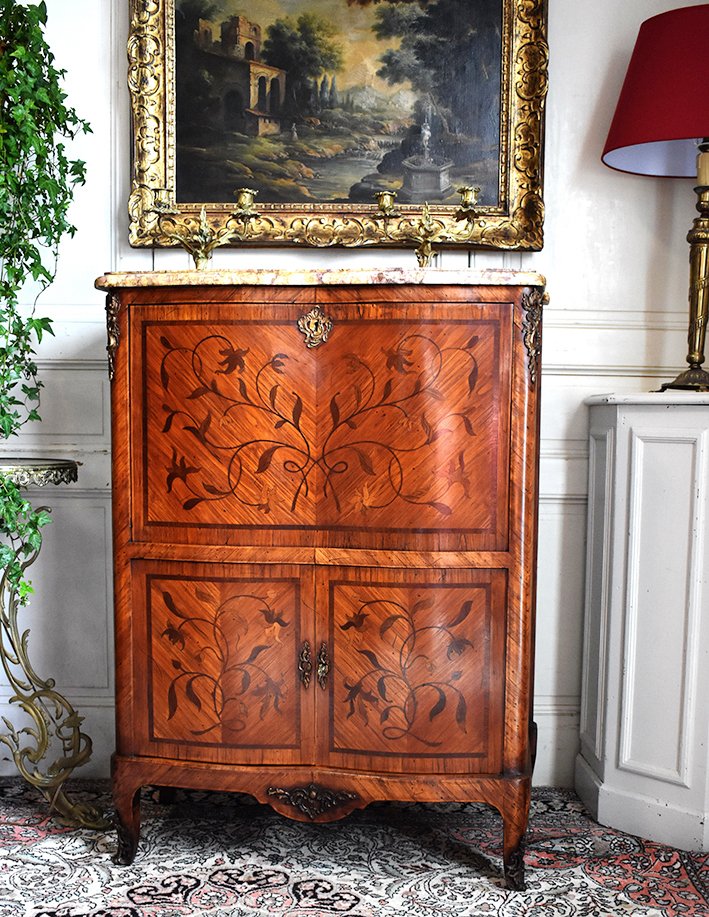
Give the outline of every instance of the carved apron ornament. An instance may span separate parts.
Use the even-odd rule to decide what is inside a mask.
[[[312,820],[334,808],[338,808],[347,802],[357,800],[358,796],[356,792],[331,790],[325,787],[312,783],[306,786],[299,786],[288,789],[273,787],[267,788],[267,795],[275,797],[288,805],[292,806]]]
[[[316,347],[327,340],[332,328],[332,322],[330,318],[323,313],[320,307],[316,306],[309,312],[301,316],[297,322],[297,326],[300,332],[304,335],[306,345],[309,349]]]

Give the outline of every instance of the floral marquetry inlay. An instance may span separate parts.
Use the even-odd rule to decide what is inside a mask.
[[[444,329],[402,322],[357,323],[338,320],[326,346],[310,352],[292,324],[271,324],[267,342],[249,326],[158,323],[149,327],[146,345],[156,371],[148,383],[151,412],[161,423],[148,431],[148,506],[154,520],[224,525],[237,513],[254,524],[349,525],[384,524],[405,529],[444,526],[453,529],[495,531],[500,442],[505,422],[504,414],[479,409],[489,400],[490,388],[508,384],[499,374],[500,330],[497,322],[452,322]],[[482,465],[492,487],[472,487],[471,468]],[[352,350],[352,335],[357,335],[357,351]]]
[[[372,581],[352,582],[334,581],[330,586],[330,612],[334,621],[335,725],[332,740],[333,750],[386,755],[407,753],[428,755],[445,746],[447,753],[473,756],[487,752],[480,739],[485,733],[489,711],[476,702],[487,676],[493,637],[494,585],[491,579],[468,585],[427,582],[421,588],[383,576]]]
[[[150,579],[151,679],[154,732],[156,738],[180,740],[190,743],[219,742],[226,745],[240,745],[245,731],[262,730],[264,746],[287,744],[293,739],[295,681],[291,670],[296,638],[294,587],[291,583],[277,580],[271,583],[213,579],[188,582],[178,577]]]

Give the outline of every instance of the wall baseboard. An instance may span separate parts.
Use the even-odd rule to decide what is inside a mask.
[[[709,829],[704,812],[688,810],[667,802],[604,785],[582,756],[578,755],[576,761],[576,789],[584,805],[599,823],[633,835],[686,850],[707,850],[709,843]]]

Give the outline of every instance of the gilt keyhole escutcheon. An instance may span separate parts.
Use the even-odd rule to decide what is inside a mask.
[[[327,341],[333,325],[332,320],[321,310],[318,305],[309,312],[301,316],[297,321],[297,326],[299,330],[305,337],[305,343],[308,348],[314,348]]]

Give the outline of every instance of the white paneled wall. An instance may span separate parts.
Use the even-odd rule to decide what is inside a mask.
[[[693,215],[692,181],[634,177],[613,172],[600,165],[600,153],[640,21],[680,4],[666,0],[549,0],[550,88],[547,110],[545,199],[547,207],[545,250],[536,254],[446,252],[438,257],[438,267],[500,266],[537,270],[547,276],[551,302],[545,314],[536,701],[540,741],[535,782],[571,785],[578,742],[588,451],[586,397],[596,393],[645,391],[674,376],[684,360],[688,271],[685,236]],[[39,311],[55,318],[57,334],[39,353],[45,384],[43,423],[26,435],[21,445],[27,454],[67,455],[82,461],[78,485],[37,493],[55,515],[33,577],[37,593],[24,617],[31,630],[31,651],[41,674],[51,675],[84,715],[94,742],[94,759],[82,773],[106,775],[113,743],[110,529],[110,429],[102,296],[93,289],[93,278],[106,271],[190,266],[186,254],[132,250],[126,243],[130,148],[125,52],[129,0],[49,0],[49,37],[59,65],[67,69],[69,99],[94,128],[71,151],[88,162],[88,185],[77,193],[72,215],[79,232],[63,246],[57,282],[40,298]],[[267,250],[218,251],[214,266],[249,267],[415,265],[411,252]],[[12,716],[7,685],[0,678],[0,715]],[[0,773],[13,773],[11,762],[0,759]]]

